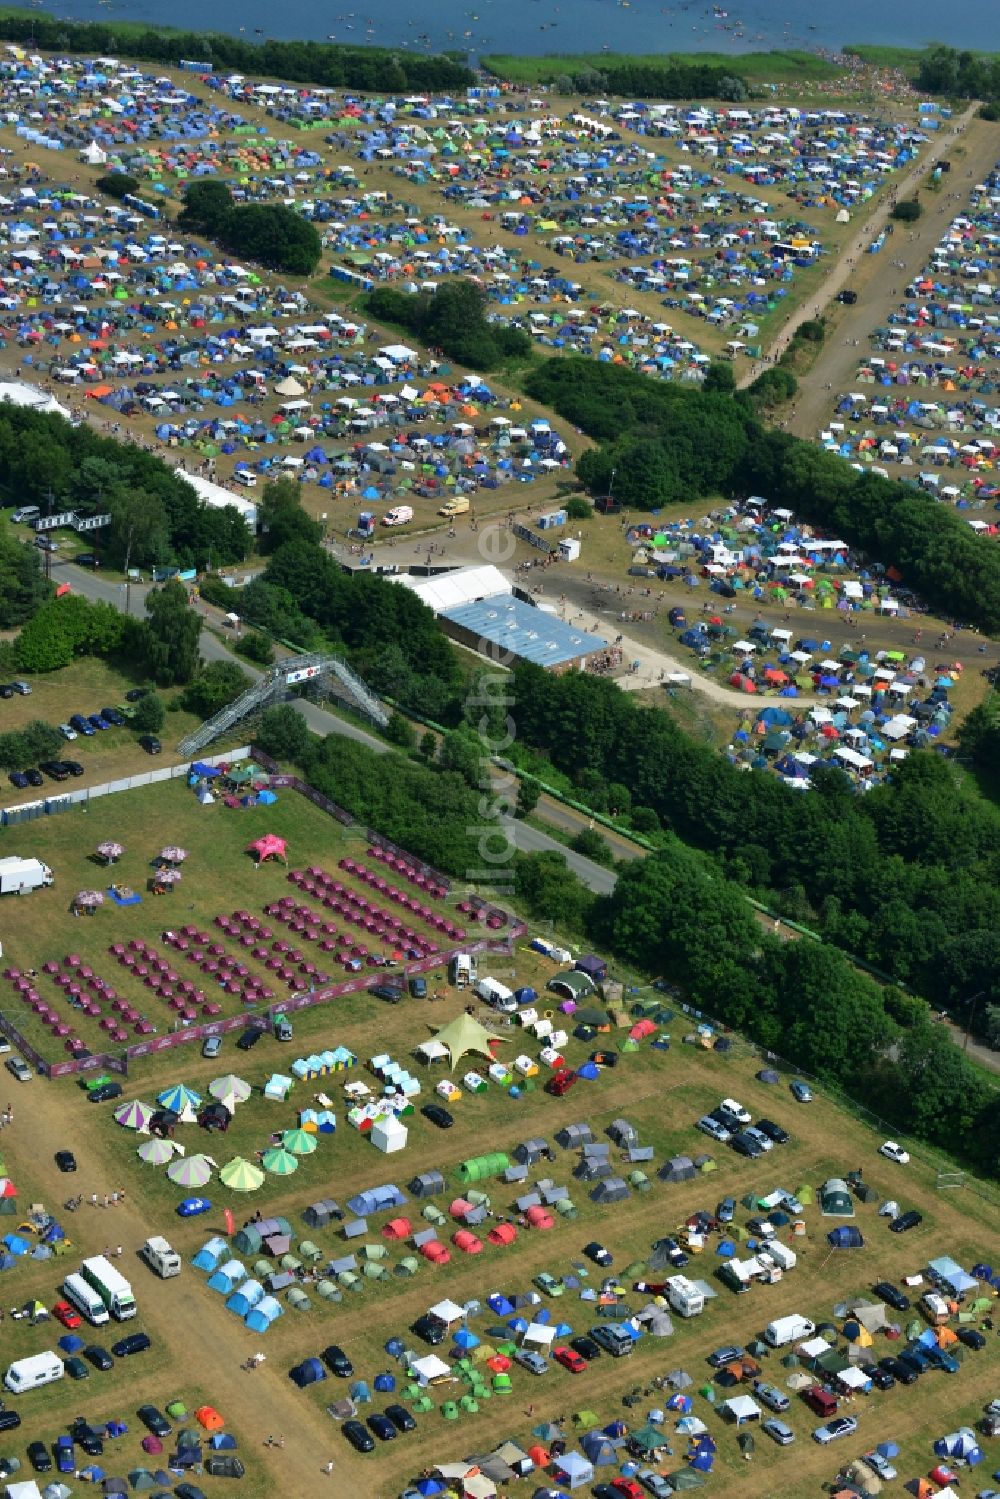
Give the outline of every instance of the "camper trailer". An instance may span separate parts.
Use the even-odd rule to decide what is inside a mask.
[[[668,1303],[672,1309],[685,1318],[699,1315],[704,1311],[705,1301],[703,1292],[687,1277],[680,1275],[669,1277],[666,1282]]]
[[[450,982],[460,989],[475,984],[477,980],[478,969],[475,955],[467,953],[455,953],[450,960],[449,973]]]

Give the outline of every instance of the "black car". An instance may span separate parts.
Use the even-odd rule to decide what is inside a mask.
[[[257,1026],[251,1026],[242,1032],[236,1042],[236,1048],[245,1051],[249,1051],[257,1044],[263,1033],[262,1029]]]
[[[879,1367],[892,1376],[896,1382],[905,1386],[914,1384],[919,1376],[905,1364],[901,1363],[899,1359],[889,1356],[878,1360]]]
[[[324,1363],[333,1374],[342,1378],[350,1378],[354,1372],[354,1366],[344,1351],[339,1345],[331,1344],[324,1349],[321,1356]]]
[[[62,765],[71,777],[78,777],[84,775],[84,768],[82,764],[73,760],[63,760]]]
[[[44,785],[44,778],[41,772],[36,768],[32,767],[27,769],[23,772],[30,786],[34,788],[38,788]]]
[[[404,992],[402,988],[397,985],[385,983],[380,983],[373,986],[369,991],[372,995],[392,1004],[397,1004],[401,1001]]]
[[[132,703],[138,702],[148,695],[149,689],[140,687],[128,690],[125,694],[125,701]]]
[[[726,1365],[737,1361],[744,1356],[744,1348],[734,1345],[724,1345],[708,1356],[708,1362],[710,1366],[717,1369],[722,1368]]]
[[[958,1340],[966,1347],[974,1351],[981,1351],[986,1345],[986,1339],[983,1333],[976,1329],[969,1327],[962,1327],[957,1330]]]
[[[138,741],[139,745],[143,748],[146,753],[152,756],[159,755],[162,751],[162,746],[160,741],[156,736],[150,735],[141,735]]]
[[[83,1356],[98,1370],[104,1372],[110,1371],[114,1366],[114,1361],[105,1349],[97,1345],[89,1345],[83,1351]]]
[[[373,1451],[375,1446],[374,1438],[361,1422],[356,1420],[349,1420],[344,1423],[342,1430],[345,1437],[358,1453],[369,1453]]]
[[[394,1440],[398,1434],[396,1425],[385,1414],[375,1413],[367,1418],[367,1426],[383,1442]]]
[[[844,305],[855,305],[858,300],[858,296],[857,292],[845,288],[836,294],[835,300]]]
[[[102,1454],[104,1450],[104,1444],[102,1436],[98,1430],[82,1417],[78,1417],[70,1426],[69,1431],[74,1441],[78,1445],[90,1456],[97,1456]]]
[[[876,1363],[865,1363],[859,1366],[863,1373],[869,1378],[876,1389],[883,1391],[893,1388],[895,1384],[895,1379],[891,1373],[881,1368]]]
[[[100,711],[105,721],[115,726],[123,726],[126,721],[123,714],[117,709],[113,707],[102,707]]]
[[[69,776],[69,772],[61,761],[46,760],[48,761],[40,762],[39,769],[47,775],[50,779],[60,782],[67,780]]]
[[[895,1218],[889,1224],[890,1231],[897,1234],[906,1232],[922,1224],[922,1215],[914,1210],[911,1210]]]
[[[613,1256],[604,1245],[597,1241],[591,1241],[584,1246],[582,1253],[594,1263],[601,1267],[610,1267],[613,1263]]]
[[[100,565],[99,561],[95,554],[88,552],[83,552],[76,555],[72,560],[77,565],[97,569]]]
[[[779,1144],[787,1143],[789,1139],[788,1132],[771,1120],[766,1118],[760,1118],[756,1124],[757,1130],[774,1143]]]
[[[29,783],[26,773],[22,771],[10,771],[8,777],[12,785],[19,789],[24,789],[28,787]]]
[[[750,1159],[757,1159],[764,1153],[758,1143],[744,1132],[740,1131],[732,1136],[729,1142],[731,1148],[738,1153]]]
[[[45,1443],[39,1439],[30,1443],[27,1448],[27,1456],[35,1472],[44,1473],[51,1471],[53,1464],[52,1458]]]
[[[436,1318],[428,1314],[423,1314],[411,1326],[413,1332],[425,1342],[432,1346],[437,1346],[444,1341],[447,1331],[446,1326]]]
[[[72,1380],[83,1380],[90,1377],[90,1371],[82,1359],[76,1356],[72,1356],[64,1360],[66,1376]]]
[[[103,1103],[121,1097],[123,1092],[122,1085],[112,1080],[89,1091],[87,1096],[90,1103]]]
[[[0,684],[0,698],[11,699],[15,694],[15,690],[11,684]]]
[[[21,1416],[17,1411],[9,1410],[0,1410],[0,1431],[4,1431],[16,1428],[21,1425]]]
[[[405,1433],[415,1430],[417,1423],[409,1411],[403,1406],[399,1404],[393,1404],[387,1407],[384,1414],[400,1432]]]
[[[152,1434],[158,1437],[163,1438],[170,1435],[172,1428],[170,1423],[159,1409],[152,1405],[143,1405],[137,1409],[137,1416]]]
[[[410,979],[409,984],[409,991],[412,998],[419,999],[423,999],[427,997],[427,983],[425,979],[418,976]]]
[[[114,1343],[111,1350],[115,1357],[122,1359],[139,1353],[148,1349],[151,1345],[151,1341],[147,1333],[139,1332],[127,1336]]]
[[[445,1130],[450,1129],[454,1123],[454,1119],[450,1112],[442,1106],[432,1103],[422,1107],[421,1112],[423,1116],[440,1129]]]
[[[235,1453],[224,1452],[214,1453],[206,1458],[204,1464],[205,1472],[211,1476],[216,1476],[240,1480],[245,1474],[245,1467],[240,1459]]]
[[[184,1482],[177,1486],[174,1492],[175,1499],[206,1499],[204,1492],[200,1487],[188,1482]]]
[[[887,1281],[879,1281],[873,1285],[873,1293],[888,1305],[901,1312],[908,1310],[911,1304],[909,1298],[896,1286],[892,1283]]]
[[[602,1352],[599,1345],[591,1338],[585,1335],[579,1335],[569,1339],[569,1346],[589,1363],[600,1357]]]
[[[77,1171],[77,1164],[76,1159],[72,1151],[66,1150],[60,1150],[55,1153],[55,1161],[60,1172],[67,1173],[71,1173]]]

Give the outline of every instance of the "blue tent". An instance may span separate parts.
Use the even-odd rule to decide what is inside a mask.
[[[57,1346],[67,1355],[71,1355],[79,1351],[84,1345],[83,1339],[71,1333],[67,1333],[58,1340]]]
[[[216,1432],[208,1438],[207,1445],[210,1449],[217,1451],[222,1450],[235,1451],[237,1447],[236,1439],[229,1432]]]
[[[487,1299],[487,1304],[496,1315],[503,1316],[507,1316],[512,1313],[514,1309],[513,1304],[507,1297],[500,1293],[493,1292]]]
[[[327,1371],[321,1360],[315,1357],[311,1357],[304,1360],[290,1370],[290,1377],[298,1388],[304,1388],[314,1383],[321,1382],[327,1378]]]
[[[835,1249],[850,1249],[863,1247],[864,1241],[859,1228],[852,1224],[844,1224],[830,1230],[827,1235],[828,1243]]]

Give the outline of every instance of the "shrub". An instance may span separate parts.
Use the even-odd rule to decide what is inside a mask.
[[[905,199],[897,203],[891,212],[891,218],[898,221],[907,222],[914,222],[922,216],[923,209],[917,197],[910,199]]]

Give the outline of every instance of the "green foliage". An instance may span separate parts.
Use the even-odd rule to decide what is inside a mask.
[[[905,222],[914,222],[921,217],[924,209],[916,196],[911,199],[905,199],[898,202],[891,211],[890,217],[895,220]]]
[[[630,817],[631,825],[636,832],[646,835],[660,830],[660,819],[652,808],[644,806],[634,807]]]
[[[735,371],[731,362],[724,360],[714,360],[709,365],[703,381],[702,388],[704,392],[731,395],[736,391]]]
[[[523,819],[530,815],[537,805],[541,795],[541,789],[535,781],[522,775],[518,782],[518,789],[516,807],[516,816]]]
[[[477,369],[495,369],[511,358],[527,358],[531,352],[531,337],[520,330],[495,326],[486,320],[487,303],[484,292],[471,280],[452,278],[440,284],[435,293],[410,295],[387,288],[378,288],[368,297],[368,308],[372,316],[404,328],[427,346],[439,349],[449,357]]]
[[[208,574],[200,579],[198,589],[201,597],[207,602],[228,612],[241,612],[238,610],[233,611],[233,602],[242,597],[241,592],[225,582],[224,578]]]
[[[251,630],[241,635],[234,645],[235,653],[257,664],[266,666],[272,664],[274,657],[274,649],[269,639],[262,633]]]
[[[203,666],[186,687],[181,700],[184,709],[195,714],[204,720],[208,720],[243,693],[250,684],[251,678],[233,661],[213,661]]]
[[[262,751],[278,761],[302,764],[312,739],[305,721],[300,712],[290,704],[283,704],[266,709],[262,715],[255,737],[256,742]]]
[[[962,750],[977,766],[1000,773],[1000,697],[994,691],[986,700],[971,711],[960,726],[959,737]]]
[[[600,865],[609,868],[614,865],[614,856],[606,839],[596,829],[584,828],[571,839],[570,846],[574,852]]]
[[[928,49],[921,57],[916,77],[917,87],[924,92],[942,94],[952,98],[985,100],[990,104],[995,104],[1000,96],[1000,58],[995,54],[978,54],[941,45],[937,45]]]
[[[104,602],[92,603],[78,595],[67,595],[43,604],[23,628],[14,645],[19,669],[31,672],[49,672],[68,665],[74,657],[85,655],[110,656],[120,648],[126,631],[126,621],[119,611]]]
[[[130,174],[114,170],[97,178],[95,184],[96,188],[107,196],[120,200],[127,195],[134,195],[138,193],[140,188],[139,180]]]
[[[826,327],[822,318],[804,320],[796,330],[794,335],[797,340],[820,344],[824,341],[826,333]]]
[[[131,725],[136,732],[143,734],[157,734],[162,729],[165,717],[165,708],[162,698],[154,692],[149,692],[136,703]]]
[[[514,884],[518,902],[529,915],[542,920],[557,920],[560,929],[583,931],[596,900],[569,868],[565,856],[553,850],[530,854],[517,854],[514,863]]]
[[[259,43],[234,35],[173,30],[168,27],[117,26],[105,21],[73,22],[54,16],[14,13],[0,16],[0,38],[58,54],[111,55],[147,59],[173,65],[192,58],[213,63],[217,72],[237,72],[370,93],[445,92],[461,91],[476,82],[476,76],[454,55],[398,52],[366,46],[350,47],[323,42],[266,40]]]
[[[0,525],[0,628],[9,629],[25,622],[52,593],[52,585],[46,582],[41,569],[39,551],[33,547],[26,546],[12,535],[5,525]]]
[[[144,672],[161,686],[182,685],[191,682],[199,666],[200,619],[189,606],[185,589],[179,582],[169,582],[162,587],[149,591],[146,600],[146,621],[131,623],[132,649]]]
[[[392,743],[405,750],[413,749],[416,745],[417,737],[412,725],[408,719],[397,711],[392,711],[385,729],[385,737]]]
[[[108,497],[107,509],[111,516],[111,523],[107,533],[106,560],[126,573],[131,567],[152,567],[162,564],[169,557],[169,540],[167,519],[158,496],[142,490],[125,490],[117,487]]]
[[[202,233],[213,239],[223,248],[245,259],[251,259],[271,269],[303,276],[311,274],[320,260],[322,249],[320,235],[314,224],[287,205],[275,203],[236,206],[226,184],[217,180],[198,179],[188,185],[178,223],[183,228]]]
[[[263,553],[270,554],[286,543],[300,540],[315,543],[322,541],[324,526],[306,513],[301,504],[301,487],[292,479],[281,479],[267,483],[264,487],[258,509],[259,513],[260,548]]]
[[[432,764],[436,762],[438,751],[438,737],[433,731],[429,730],[421,737],[419,747],[420,753],[425,762]]]
[[[87,517],[119,506],[119,496],[135,496],[143,516],[143,544],[152,556],[159,548],[154,543],[157,524],[166,530],[166,560],[182,568],[204,565],[210,552],[217,565],[240,561],[248,555],[251,537],[236,508],[211,509],[203,504],[187,481],[161,458],[139,446],[102,436],[84,424],[75,427],[60,417],[5,403],[0,406],[0,486],[24,503],[47,504],[50,488],[57,508],[70,508]],[[4,542],[0,539],[0,626],[22,622],[50,589],[38,578],[38,561],[9,557]],[[159,508],[159,519],[148,517],[146,496]],[[19,554],[29,551],[17,544]]]
[[[593,515],[593,506],[581,496],[577,495],[571,497],[564,506],[569,520],[581,520],[590,519]]]
[[[61,756],[64,741],[56,727],[35,719],[22,729],[0,734],[0,768],[7,770],[22,769],[42,760]]]

